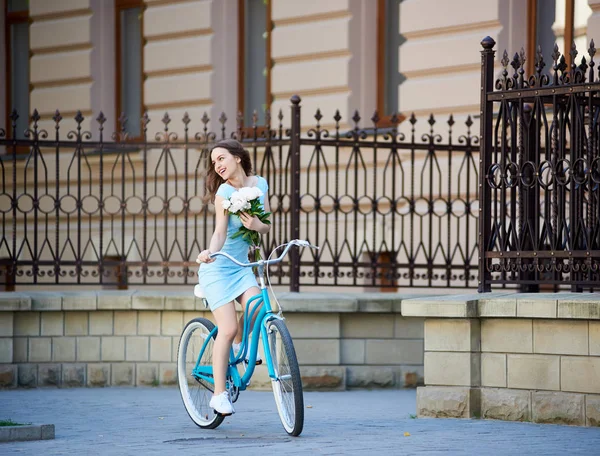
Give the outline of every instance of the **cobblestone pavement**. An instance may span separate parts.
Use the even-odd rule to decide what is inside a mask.
[[[81,389],[0,390],[0,419],[56,425],[56,440],[0,444],[0,455],[172,455],[264,454],[268,452],[297,455],[358,455],[371,454],[394,455],[431,454],[542,455],[600,454],[600,428],[589,428],[477,420],[435,419],[414,419],[416,400],[415,390],[390,390],[305,393],[305,428],[299,439],[287,436],[279,421],[271,392],[244,391],[236,404],[237,414],[229,418],[216,430],[203,430],[195,426],[185,412],[177,388],[129,388]]]

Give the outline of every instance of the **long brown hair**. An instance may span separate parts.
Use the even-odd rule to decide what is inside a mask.
[[[210,151],[210,155],[212,155],[212,151],[217,148],[223,148],[225,149],[234,156],[240,158],[242,167],[247,176],[253,175],[251,158],[249,152],[244,148],[240,142],[234,139],[224,139],[215,144]],[[219,187],[224,181],[217,173],[212,163],[212,161],[208,167],[205,183],[205,201],[214,202],[215,195]]]

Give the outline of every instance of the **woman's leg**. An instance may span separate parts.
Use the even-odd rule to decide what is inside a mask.
[[[218,327],[218,332],[213,349],[213,371],[215,388],[214,395],[217,395],[225,391],[226,375],[231,345],[238,330],[237,319],[234,303],[230,302],[212,311]]]
[[[245,314],[247,310],[247,303],[249,299],[256,295],[260,293],[260,289],[257,287],[251,287],[236,299],[241,305],[243,312],[241,317],[238,322],[238,326],[237,333],[233,342],[236,343],[240,343],[242,340],[244,324],[244,320]],[[256,316],[256,313],[250,323],[249,330],[251,332],[253,327]]]

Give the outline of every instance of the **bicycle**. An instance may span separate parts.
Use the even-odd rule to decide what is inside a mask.
[[[269,287],[268,266],[281,262],[292,246],[319,248],[303,240],[293,240],[274,249],[272,254],[285,245],[284,251],[278,258],[246,263],[241,263],[226,253],[216,252],[210,255],[211,258],[220,255],[243,267],[257,267],[260,293],[249,299],[246,306],[241,347],[236,355],[231,348],[226,378],[226,387],[233,402],[237,401],[239,394],[247,388],[255,369],[258,349],[259,335],[263,345],[266,364],[271,382],[279,417],[286,432],[292,436],[298,436],[302,432],[304,421],[304,406],[301,377],[296,355],[291,336],[283,318],[281,306],[276,314],[272,308],[264,278],[266,269]],[[216,429],[225,418],[209,407],[209,402],[214,390],[214,384],[212,362],[212,348],[218,329],[211,321],[205,318],[197,318],[188,322],[183,330],[178,349],[177,364],[178,383],[183,403],[189,416],[197,426],[207,429]],[[256,314],[250,345],[249,329],[252,318]],[[244,374],[240,375],[238,368],[243,363],[247,363]]]

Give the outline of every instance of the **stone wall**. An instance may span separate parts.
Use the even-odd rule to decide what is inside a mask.
[[[403,307],[403,315],[425,317],[425,344],[424,365],[426,386],[418,389],[417,406],[419,416],[449,417],[477,417],[506,420],[593,426],[600,426],[600,294],[579,294],[571,293],[541,294],[489,294],[455,296],[437,300],[421,299],[406,301]]]
[[[147,385],[172,385],[176,383],[176,360],[179,337],[186,322],[195,317],[213,318],[201,301],[189,293],[140,291],[81,291],[77,292],[28,292],[0,293],[0,387]],[[347,387],[414,387],[423,381],[423,318],[404,318],[401,313],[401,301],[412,296],[383,293],[347,295],[320,293],[281,293],[279,297],[297,352],[305,387],[317,389],[343,389]],[[265,367],[258,367],[252,380],[252,388],[271,387]]]

